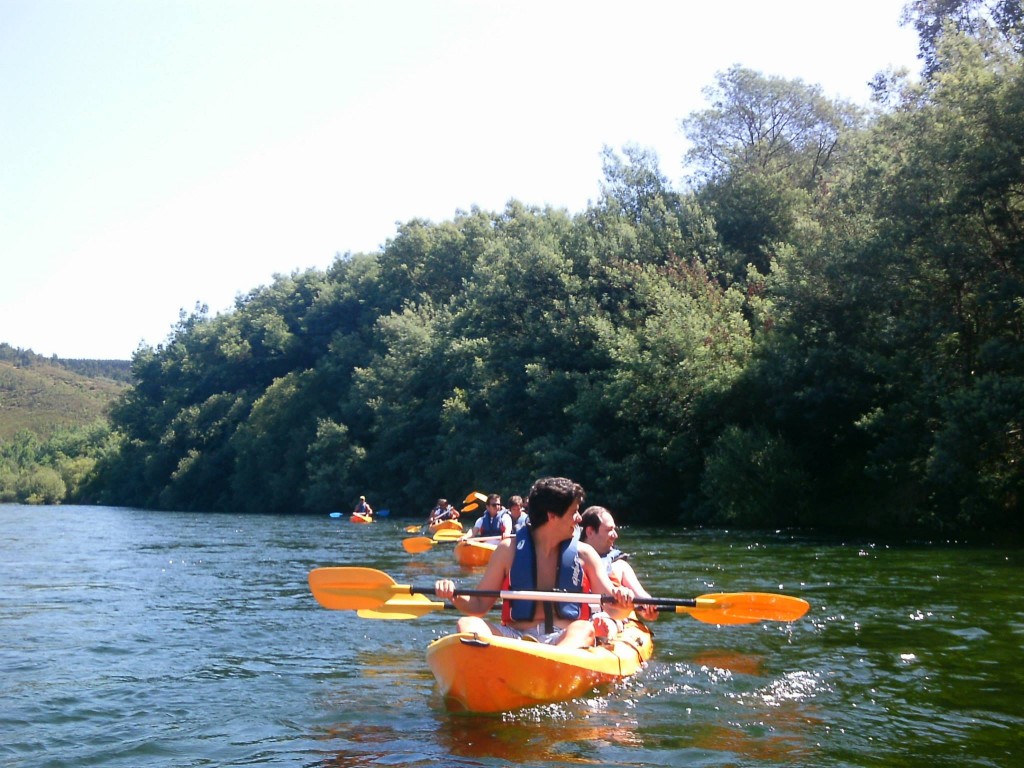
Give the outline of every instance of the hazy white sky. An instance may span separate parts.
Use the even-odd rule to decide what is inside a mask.
[[[128,359],[140,343],[163,343],[182,310],[205,302],[214,313],[230,308],[235,296],[298,269],[327,267],[338,253],[378,250],[396,232],[396,223],[419,217],[441,222],[474,205],[500,211],[509,199],[581,211],[599,192],[602,147],[632,143],[657,151],[663,172],[678,185],[686,146],[678,121],[706,104],[701,91],[732,64],[821,85],[827,95],[867,103],[871,75],[894,65],[917,71],[915,34],[898,24],[904,0],[864,0],[852,5],[809,0],[692,0],[359,0],[0,0],[0,341],[50,356]]]

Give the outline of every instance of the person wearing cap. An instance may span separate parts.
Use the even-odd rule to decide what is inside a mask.
[[[366,496],[360,496],[360,499],[355,508],[352,514],[359,514],[370,518],[373,514],[373,510],[370,505],[366,501]]]

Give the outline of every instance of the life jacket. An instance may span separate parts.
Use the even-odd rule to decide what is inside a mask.
[[[612,564],[619,560],[628,558],[629,554],[622,551],[616,548],[611,548],[608,553],[601,557],[601,561],[606,567],[610,574]]]
[[[610,580],[615,586],[622,586],[619,578],[613,572],[613,565],[616,561],[627,559],[629,555],[615,548],[613,548],[600,559]]]
[[[533,591],[537,589],[536,555],[530,529],[528,525],[516,532],[515,551],[513,562],[503,589]],[[590,584],[578,555],[578,540],[573,538],[560,545],[559,559],[556,571],[556,589],[565,592],[587,593],[591,591]],[[502,623],[507,624],[513,621],[532,621],[535,614],[535,600],[508,599],[503,601],[502,614]],[[557,602],[553,604],[559,617],[566,620],[587,619],[591,616],[589,604]]]
[[[501,510],[497,515],[484,514],[480,520],[480,537],[501,536],[504,534],[505,530],[504,522],[506,518],[511,519],[506,510]]]

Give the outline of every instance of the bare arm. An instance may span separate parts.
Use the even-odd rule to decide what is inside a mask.
[[[482,577],[476,588],[480,590],[497,591],[501,589],[511,565],[514,554],[510,539],[499,542],[489,561]],[[448,579],[440,579],[435,584],[435,593],[437,597],[449,600],[461,611],[471,616],[483,616],[493,607],[497,599],[496,597],[467,596],[454,596],[455,588],[454,582]]]
[[[647,598],[651,597],[642,585],[630,564],[624,560],[617,560],[612,567],[614,577],[625,587],[629,588],[636,597]],[[656,606],[650,605],[642,605],[637,607],[637,611],[645,620],[652,621],[658,619],[658,611]]]
[[[579,556],[595,593],[615,597],[615,605],[606,607],[607,613],[617,619],[626,618],[633,609],[633,593],[628,587],[615,585],[609,578],[602,562],[594,549],[590,545],[581,542],[578,547]]]

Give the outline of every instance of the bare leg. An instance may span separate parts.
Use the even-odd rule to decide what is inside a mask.
[[[491,636],[493,633],[489,625],[482,618],[473,616],[464,616],[459,618],[457,625],[458,632],[463,633],[471,633],[483,636]]]
[[[596,641],[595,633],[593,624],[588,620],[578,620],[573,622],[567,627],[565,632],[557,644],[559,647],[563,645],[582,648],[594,646]]]

